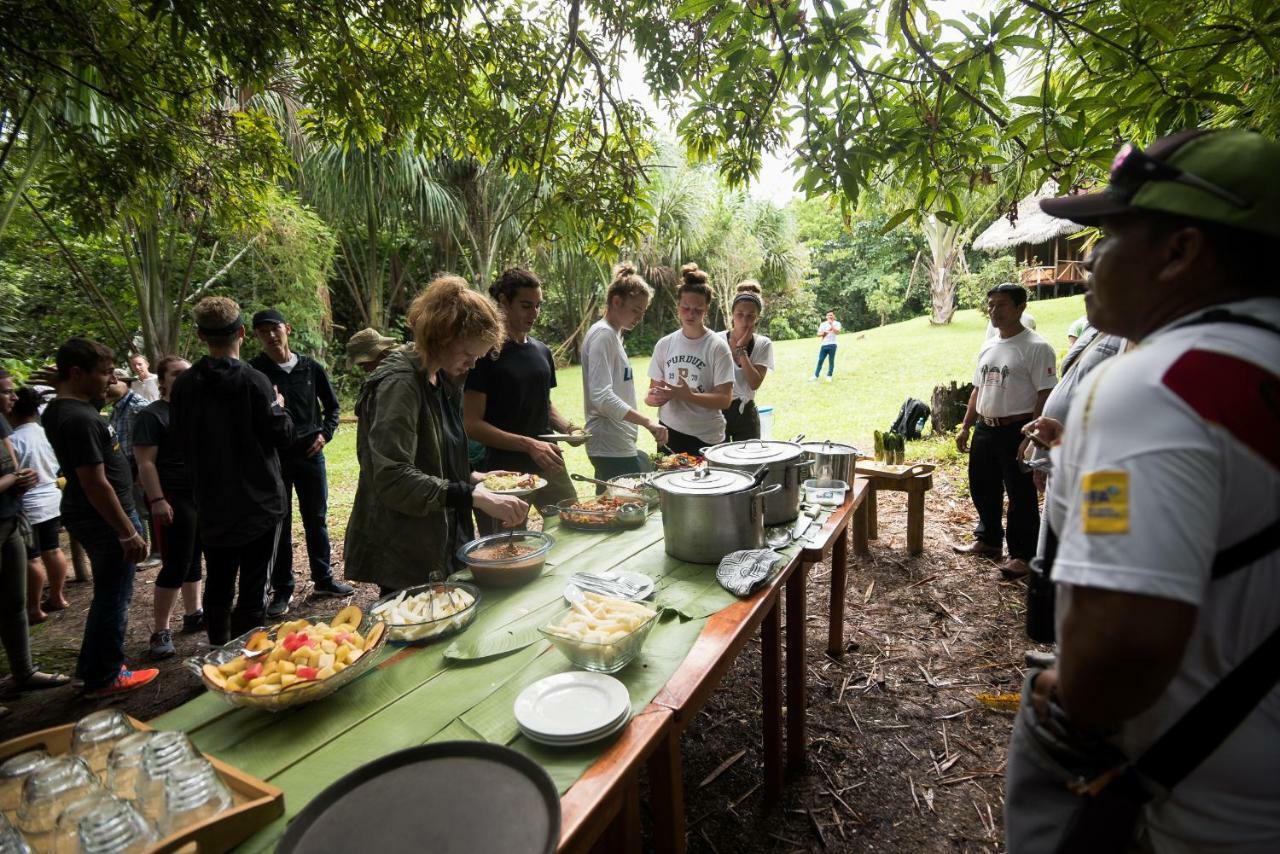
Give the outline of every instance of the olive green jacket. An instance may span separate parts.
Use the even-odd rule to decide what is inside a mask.
[[[360,468],[358,484],[345,539],[345,578],[398,589],[427,582],[434,571],[446,575],[451,571],[450,558],[459,543],[452,543],[445,508],[447,488],[443,426],[439,412],[428,404],[428,395],[434,393],[416,356],[406,347],[389,355],[362,386],[357,405],[357,456]],[[446,404],[461,408],[461,388],[448,384],[440,386]]]

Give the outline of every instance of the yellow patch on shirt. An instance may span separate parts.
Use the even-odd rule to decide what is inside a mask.
[[[1127,534],[1129,530],[1129,472],[1116,470],[1091,472],[1084,475],[1082,491],[1082,512],[1084,534]]]

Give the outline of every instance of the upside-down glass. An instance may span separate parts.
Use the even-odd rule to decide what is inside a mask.
[[[0,811],[0,854],[32,854],[32,850],[27,844],[19,830],[12,825],[4,814]]]
[[[144,749],[140,768],[135,781],[135,798],[138,808],[149,821],[161,825],[165,810],[165,779],[172,768],[187,759],[197,757],[197,753],[185,734],[177,731],[156,732]]]
[[[24,783],[22,801],[17,814],[19,827],[29,843],[38,848],[44,847],[40,838],[53,832],[57,818],[65,808],[100,787],[99,781],[82,758],[66,755],[52,759],[33,770]]]
[[[117,709],[103,709],[86,716],[77,722],[73,730],[72,753],[84,759],[95,774],[100,774],[105,770],[109,753],[116,742],[125,736],[136,731],[129,719],[123,712]]]
[[[129,803],[113,799],[102,803],[82,817],[78,825],[79,851],[83,854],[141,854],[161,838],[152,825]]]
[[[37,749],[13,756],[0,765],[0,811],[16,812],[21,803],[23,783],[33,770],[51,759],[49,755],[44,749]]]
[[[109,755],[104,779],[107,787],[117,797],[127,800],[136,798],[136,784],[145,750],[158,733],[142,731],[129,734],[117,742]]]
[[[104,802],[119,800],[110,793],[102,789],[95,789],[84,797],[67,806],[57,818],[50,849],[55,854],[75,854],[80,848],[78,831],[79,821]]]
[[[231,807],[233,803],[232,794],[209,761],[202,757],[184,760],[170,769],[165,781],[166,814],[161,827],[162,832],[167,836],[222,812]]]

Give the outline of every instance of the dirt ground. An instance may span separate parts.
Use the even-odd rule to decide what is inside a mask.
[[[879,496],[880,535],[867,557],[850,556],[845,654],[837,661],[826,654],[829,568],[819,565],[810,572],[807,629],[809,673],[808,769],[788,784],[778,805],[765,806],[761,792],[759,642],[748,645],[706,708],[684,734],[683,751],[689,850],[714,854],[828,850],[832,851],[950,852],[1002,850],[1002,775],[1012,713],[987,709],[974,696],[1018,691],[1022,674],[1024,585],[1001,580],[993,562],[953,555],[948,543],[966,538],[974,516],[962,486],[963,472],[938,470],[926,502],[925,553],[912,559],[905,554],[905,497],[891,493]],[[185,702],[204,690],[181,662],[206,644],[205,634],[174,635],[179,654],[155,666],[145,661],[155,568],[137,574],[126,649],[130,665],[161,667],[160,679],[111,703],[144,720]],[[79,698],[72,688],[16,694],[8,678],[0,683],[0,700],[11,712],[0,720],[0,739],[74,720],[105,704]],[[33,650],[42,669],[72,672],[91,591],[89,584],[69,584],[70,606],[34,631]],[[335,600],[311,600],[304,550],[296,551],[298,588],[291,614],[331,614]],[[356,603],[365,604],[377,597],[373,585],[357,585]],[[335,543],[335,566],[341,567],[341,541]]]

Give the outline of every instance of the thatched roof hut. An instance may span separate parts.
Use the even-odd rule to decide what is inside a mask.
[[[1050,287],[1056,297],[1064,285],[1068,294],[1083,284],[1086,274],[1082,264],[1087,248],[1085,239],[1074,236],[1085,227],[1071,221],[1052,217],[1044,213],[1039,206],[1040,199],[1057,195],[1057,184],[1049,181],[1036,193],[1027,196],[1018,202],[1015,222],[1004,216],[993,223],[973,241],[972,248],[993,253],[1013,248],[1018,262],[1023,265],[1020,275],[1021,282],[1039,293],[1041,288]]]

